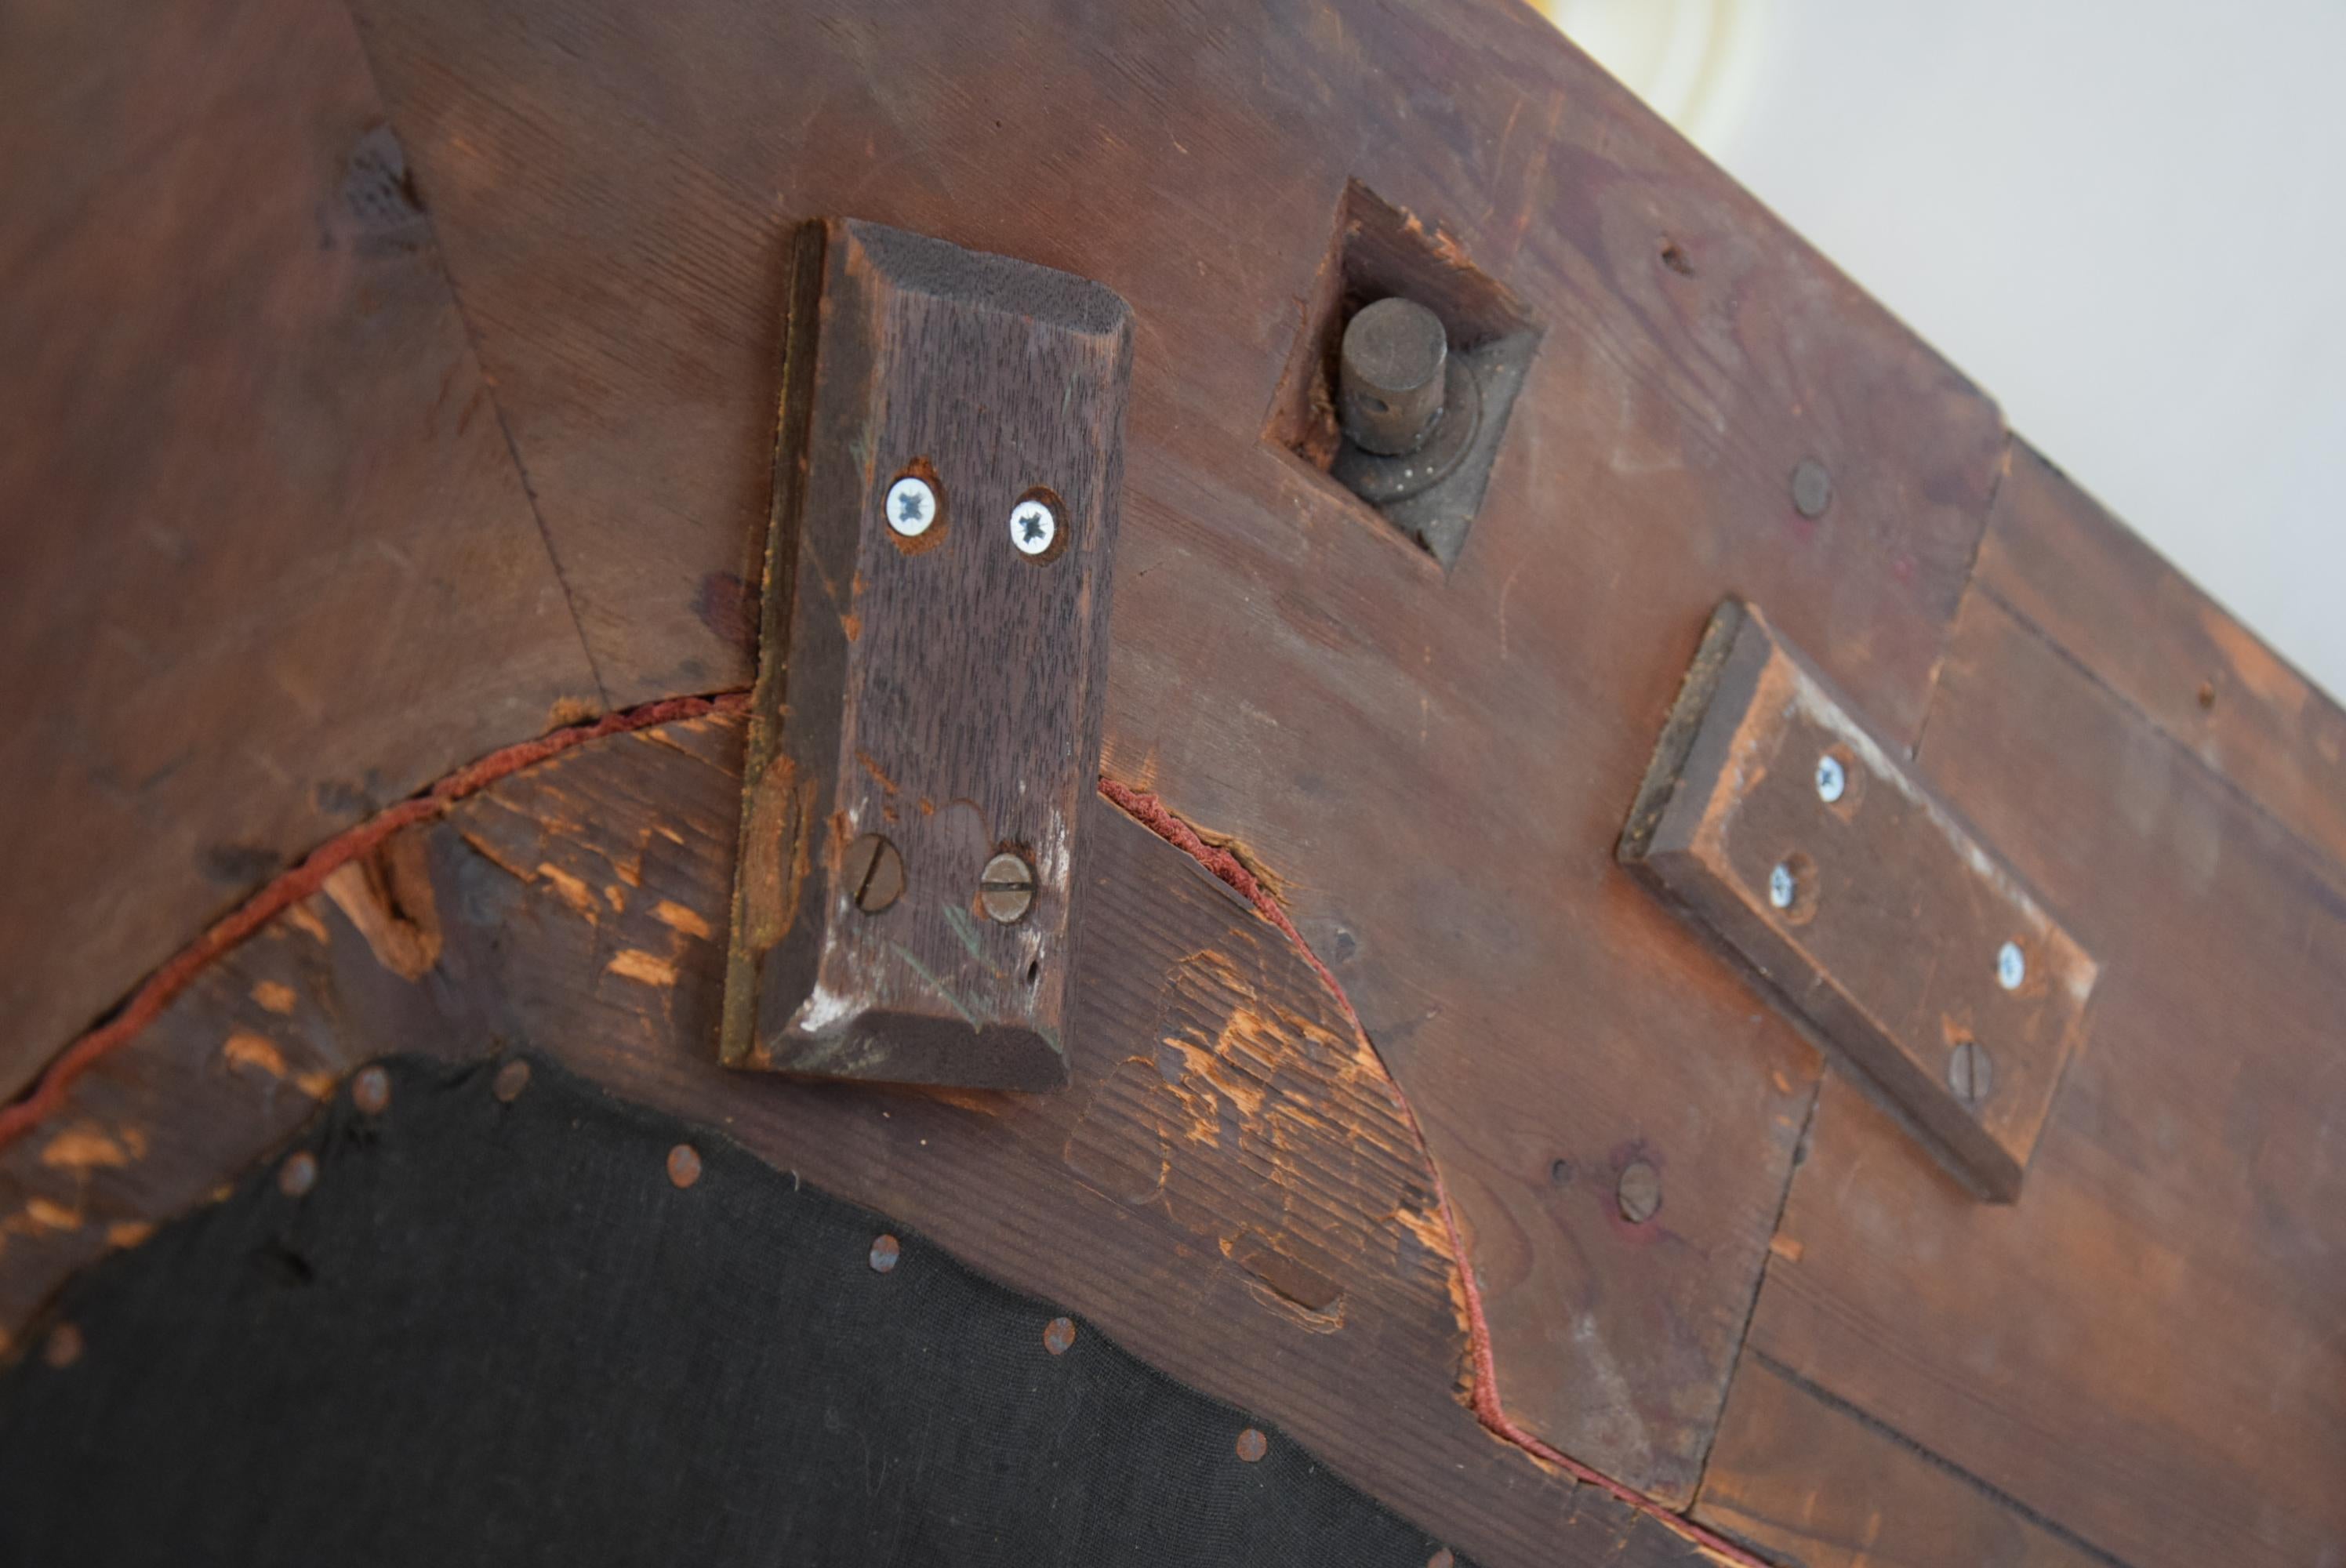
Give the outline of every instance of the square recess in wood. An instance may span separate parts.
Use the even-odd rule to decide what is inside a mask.
[[[1303,324],[1282,376],[1262,435],[1372,507],[1448,566],[1454,565],[1479,506],[1515,399],[1543,331],[1530,312],[1504,285],[1475,268],[1453,238],[1351,181],[1339,204],[1334,236],[1304,313]],[[1422,485],[1402,476],[1403,464],[1382,463],[1348,442],[1338,421],[1336,394],[1344,328],[1362,307],[1394,296],[1413,300],[1439,316],[1447,335],[1450,359],[1464,373],[1463,385],[1454,379],[1443,417],[1453,427],[1428,443],[1446,448],[1438,472]]]

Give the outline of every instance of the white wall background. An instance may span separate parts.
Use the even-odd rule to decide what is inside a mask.
[[[2009,423],[2331,694],[2346,694],[2346,0],[1543,0],[1560,26],[1998,400]]]

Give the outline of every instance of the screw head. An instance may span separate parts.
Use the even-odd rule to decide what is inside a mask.
[[[1996,975],[2000,986],[2006,991],[2015,991],[2025,981],[2026,964],[2024,950],[2015,942],[2008,941],[2000,947],[1996,961]]]
[[[1985,1049],[1972,1040],[1964,1040],[1956,1045],[1950,1056],[1948,1067],[1948,1086],[1957,1100],[1967,1107],[1975,1108],[1988,1098],[1993,1089],[1994,1075],[1992,1060]]]
[[[1044,1340],[1046,1350],[1053,1356],[1064,1355],[1072,1346],[1076,1338],[1076,1330],[1071,1319],[1064,1316],[1052,1319],[1046,1329]]]
[[[511,1104],[527,1086],[531,1074],[529,1064],[525,1060],[515,1058],[505,1063],[498,1071],[493,1082],[493,1092],[500,1102]]]
[[[1018,503],[1010,513],[1009,528],[1013,545],[1022,555],[1031,557],[1043,555],[1049,551],[1056,537],[1057,524],[1055,512],[1047,503],[1038,498],[1031,497]]]
[[[697,1150],[690,1144],[678,1144],[671,1148],[666,1159],[666,1170],[670,1182],[679,1189],[688,1188],[697,1183],[701,1174],[702,1161]]]
[[[278,1173],[277,1185],[285,1196],[297,1198],[306,1196],[314,1186],[319,1173],[315,1156],[305,1150],[293,1152],[282,1164]]]
[[[1661,1207],[1662,1194],[1658,1171],[1648,1160],[1631,1161],[1622,1171],[1617,1182],[1617,1201],[1622,1217],[1632,1224],[1643,1224],[1651,1219]]]
[[[1793,903],[1797,891],[1797,879],[1789,862],[1780,862],[1770,871],[1768,888],[1769,899],[1771,905],[1778,910],[1789,910]]]
[[[885,514],[890,528],[903,537],[916,538],[925,534],[937,518],[938,510],[936,495],[931,485],[919,476],[908,474],[895,481],[888,492],[885,504]]]
[[[1267,1437],[1258,1429],[1250,1427],[1243,1430],[1236,1441],[1235,1451],[1238,1457],[1243,1461],[1250,1463],[1260,1461],[1267,1452]]]
[[[1815,785],[1820,799],[1828,804],[1837,803],[1844,795],[1847,784],[1846,772],[1840,759],[1829,753],[1819,757],[1815,772]]]
[[[68,1368],[79,1359],[85,1348],[83,1334],[76,1325],[69,1321],[59,1323],[50,1330],[44,1342],[43,1358],[47,1365],[55,1369]]]
[[[905,877],[901,854],[888,840],[879,834],[865,834],[851,842],[841,865],[842,883],[858,908],[867,914],[876,914],[889,908],[904,891]]]
[[[1830,505],[1832,491],[1830,473],[1823,464],[1814,458],[1803,458],[1792,472],[1790,483],[1792,499],[1796,508],[1803,517],[1813,520],[1822,515]]]
[[[1026,860],[1014,852],[1005,851],[995,854],[984,866],[981,874],[980,904],[987,917],[999,923],[1011,924],[1022,920],[1032,908],[1035,893],[1035,881],[1032,868]]]
[[[381,1115],[387,1107],[392,1095],[387,1072],[380,1065],[372,1065],[361,1070],[354,1078],[352,1091],[353,1103],[360,1111],[370,1115]]]
[[[886,1274],[895,1268],[901,1257],[901,1247],[898,1239],[891,1234],[882,1233],[873,1240],[869,1255],[869,1265],[876,1272]]]

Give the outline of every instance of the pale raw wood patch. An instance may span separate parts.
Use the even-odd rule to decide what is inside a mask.
[[[678,971],[673,962],[638,949],[625,949],[617,953],[607,966],[607,972],[648,984],[666,987],[676,984]]]
[[[656,919],[681,932],[703,940],[712,938],[712,928],[704,917],[688,907],[670,901],[661,901],[653,911]]]

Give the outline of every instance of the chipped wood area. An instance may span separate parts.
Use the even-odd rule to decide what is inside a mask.
[[[799,1084],[729,1074],[714,1060],[743,719],[726,714],[607,738],[509,777],[385,842],[376,858],[392,905],[321,891],[298,901],[200,972],[145,1031],[74,1080],[58,1112],[0,1153],[0,1326],[19,1333],[71,1271],[197,1205],[287,1137],[362,1061],[397,1051],[464,1059],[524,1049],[555,1055],[627,1095],[708,1121],[805,1179],[916,1225],[983,1270],[1068,1302],[1168,1374],[1273,1416],[1362,1486],[1488,1561],[1708,1562],[1676,1528],[1533,1461],[1484,1431],[1468,1408],[1460,1292],[1423,1159],[1388,1079],[1332,994],[1289,940],[1191,860],[1096,797],[1084,829],[1096,845],[1073,1091],[1050,1096]],[[403,972],[412,950],[381,935],[391,907],[407,922],[433,910],[439,950],[420,977]]]

